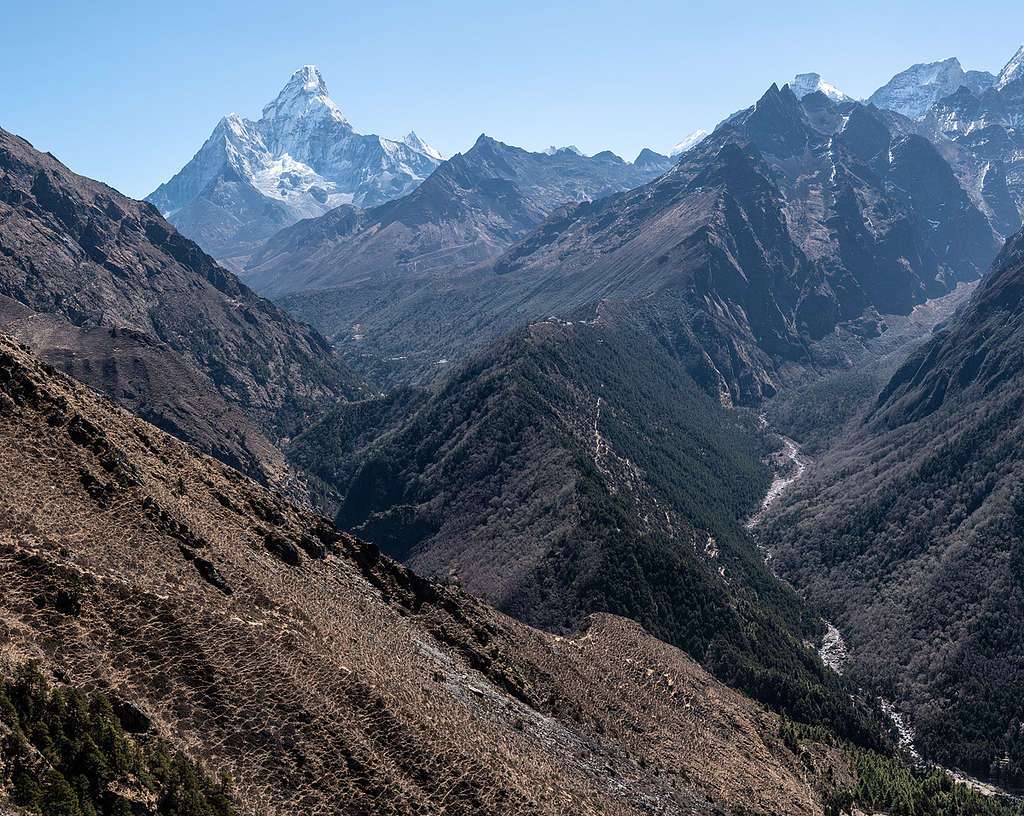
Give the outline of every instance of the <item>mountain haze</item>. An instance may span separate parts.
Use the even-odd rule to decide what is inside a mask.
[[[622,301],[662,310],[662,320],[678,323],[675,335],[686,340],[685,355],[698,348],[691,375],[726,402],[749,403],[776,392],[784,366],[812,364],[817,353],[812,346],[842,324],[853,332],[880,332],[878,314],[906,314],[917,304],[977,278],[997,253],[999,240],[942,155],[928,140],[903,130],[877,110],[852,102],[837,103],[818,91],[799,101],[789,88],[772,86],[757,104],[730,119],[682,157],[670,171],[646,185],[608,197],[565,205],[495,260],[464,269],[439,269],[423,282],[407,274],[382,283],[292,294],[281,301],[287,310],[321,329],[349,358],[384,384],[436,376],[438,361],[457,359],[519,323],[545,318],[590,319],[601,301]],[[288,273],[293,255],[286,251],[274,261],[282,276]],[[295,264],[301,266],[309,250],[294,244]],[[360,243],[343,236],[336,240],[341,252]],[[327,274],[332,266],[313,259],[313,268]]]
[[[607,151],[588,157],[567,148],[550,153],[532,153],[481,135],[471,149],[446,161],[425,182],[407,196],[374,208],[340,207],[317,219],[304,221],[273,236],[251,259],[242,275],[249,284],[267,296],[280,296],[291,292],[424,278],[493,258],[542,222],[554,209],[568,202],[589,201],[640,185],[667,170],[672,161],[647,150],[632,165]]]

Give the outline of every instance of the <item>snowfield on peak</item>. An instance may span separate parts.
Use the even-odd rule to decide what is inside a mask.
[[[559,152],[565,150],[571,151],[577,155],[583,156],[584,155],[580,149],[575,145],[568,145],[560,147],[553,145],[551,145],[542,152],[548,155],[554,155]]]
[[[711,133],[707,130],[703,129],[697,129],[684,139],[675,145],[670,152],[670,156],[674,157],[686,152],[700,142]]]
[[[1001,71],[996,81],[995,86],[997,90],[1001,90],[1011,82],[1017,79],[1024,77],[1024,43]]]
[[[402,140],[402,142],[417,152],[424,153],[435,158],[439,161],[443,161],[444,157],[440,152],[423,141],[414,131],[410,131]]]
[[[954,56],[936,62],[916,64],[894,76],[888,83],[877,90],[867,100],[881,108],[892,110],[913,119],[923,116],[934,103],[957,91],[962,85],[977,94],[994,84],[995,78],[991,73],[979,71],[965,71]]]

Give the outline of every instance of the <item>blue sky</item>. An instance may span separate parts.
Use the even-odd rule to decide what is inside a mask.
[[[848,93],[862,97],[912,63],[957,55],[965,67],[997,71],[1024,40],[1024,4],[1017,0],[962,2],[897,0],[832,4],[821,2],[502,2],[263,2],[86,3],[4,0],[0,23],[0,125],[54,154],[76,171],[105,181],[139,198],[171,176],[193,155],[221,116],[231,111],[254,118],[299,65],[318,64],[334,99],[358,131],[398,138],[411,128],[447,155],[468,148],[481,132],[532,149],[575,143],[588,153],[608,148],[631,160],[646,145],[663,152],[692,131],[753,102],[773,80],[782,83],[798,72],[815,71]]]

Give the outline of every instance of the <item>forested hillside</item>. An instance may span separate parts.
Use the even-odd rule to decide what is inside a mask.
[[[838,791],[856,789],[850,749],[822,732],[794,737],[792,725],[712,678],[684,653],[651,637],[632,621],[605,615],[590,616],[570,638],[547,634],[516,622],[455,587],[429,583],[358,541],[40,364],[16,345],[0,337],[0,466],[20,478],[0,481],[0,631],[4,632],[0,694],[0,799],[53,816],[105,813],[227,814],[275,812],[285,814],[452,812],[471,814],[720,814],[725,811],[820,815]]]
[[[768,544],[775,553],[777,569],[827,611],[848,636],[852,677],[899,701],[908,711],[924,754],[977,773],[1014,781],[1024,778],[1024,743],[1020,704],[1024,691],[1019,656],[1024,650],[1024,501],[1020,488],[1024,458],[1024,236],[1019,235],[1007,245],[966,311],[909,357],[888,382],[870,413],[845,442],[822,457],[817,474],[796,492],[770,524]]]
[[[365,394],[363,381],[348,368],[322,337],[255,294],[167,223],[151,204],[135,201],[98,182],[75,174],[50,155],[39,152],[21,138],[0,129],[0,293],[34,312],[64,320],[73,327],[125,330],[146,336],[154,349],[175,356],[178,364],[188,366],[228,403],[240,409],[272,438],[289,435],[321,404]],[[153,391],[152,405],[174,400],[175,383],[155,378],[146,386]],[[189,426],[179,417],[170,417],[189,438]],[[201,445],[206,439],[205,429],[199,428],[193,440]]]
[[[422,573],[454,581],[523,620],[554,631],[571,632],[587,613],[602,611],[631,617],[653,634],[685,649],[721,678],[799,720],[830,723],[842,733],[871,743],[873,712],[850,703],[850,689],[825,668],[803,641],[817,638],[821,625],[813,611],[770,575],[741,522],[757,506],[771,478],[763,457],[771,450],[754,414],[727,410],[708,396],[686,373],[685,366],[630,309],[608,305],[594,324],[546,321],[512,333],[475,358],[438,390],[414,398],[406,391],[378,404],[344,406],[293,442],[288,454],[339,494],[338,525],[375,542]],[[385,428],[360,465],[324,439],[356,443],[376,420]]]

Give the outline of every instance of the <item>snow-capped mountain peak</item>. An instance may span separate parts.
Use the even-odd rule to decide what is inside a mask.
[[[441,163],[442,155],[411,133],[401,142],[355,132],[329,94],[324,78],[316,67],[308,64],[296,71],[255,122],[233,114],[223,117],[198,152],[176,175],[147,197],[186,235],[195,239],[208,251],[224,260],[241,257],[262,239],[299,219],[313,217],[344,203],[371,206],[409,193]]]
[[[790,87],[799,100],[812,93],[821,92],[832,100],[839,102],[851,100],[849,96],[836,87],[822,80],[819,73],[807,73],[797,74],[794,79],[789,82]]]
[[[279,119],[317,119],[328,118],[343,125],[350,127],[341,111],[330,97],[327,87],[318,69],[312,65],[306,65],[296,71],[275,99],[264,107],[262,113],[263,120],[268,121]]]
[[[1002,70],[998,76],[995,86],[997,90],[1000,90],[1014,80],[1024,77],[1024,45],[1022,45]]]
[[[872,94],[869,101],[879,107],[895,111],[913,119],[920,117],[937,101],[957,91],[962,85],[977,93],[992,85],[995,78],[987,72],[975,71],[965,72],[958,60],[954,56],[933,63],[917,64],[897,74],[885,85]]]
[[[314,65],[305,65],[294,74],[292,79],[302,81],[304,91],[311,93],[327,93],[327,89],[322,76],[318,68]]]
[[[443,162],[443,156],[440,152],[423,141],[414,131],[410,131],[401,141],[406,145],[412,149],[436,159]]]

